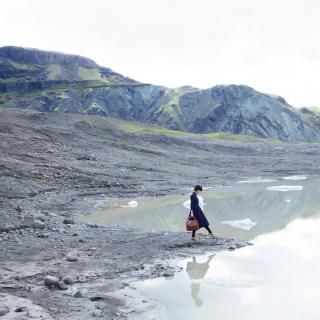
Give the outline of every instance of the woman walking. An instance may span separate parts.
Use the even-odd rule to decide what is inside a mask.
[[[200,228],[204,227],[208,232],[208,236],[213,238],[213,233],[209,227],[209,223],[200,206],[199,205],[199,200],[197,195],[201,192],[202,192],[202,186],[198,185],[196,185],[190,197],[191,203],[191,210],[193,214],[193,216],[197,219],[199,224],[199,228]],[[192,230],[192,240],[198,240],[195,236],[196,230]]]

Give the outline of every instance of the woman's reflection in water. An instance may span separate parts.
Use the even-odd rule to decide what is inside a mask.
[[[188,275],[191,280],[202,279],[206,274],[209,268],[211,260],[215,256],[214,254],[209,256],[206,262],[204,262],[200,263],[196,261],[196,257],[193,257],[191,261],[187,263],[187,266],[186,271]],[[196,306],[200,307],[203,303],[203,301],[199,296],[200,287],[200,283],[195,282],[191,282],[191,295],[195,302]]]

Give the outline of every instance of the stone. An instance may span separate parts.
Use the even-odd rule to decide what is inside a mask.
[[[40,221],[45,222],[47,221],[47,217],[43,214],[37,214],[35,217],[35,219]]]
[[[3,316],[10,312],[10,311],[9,307],[5,306],[0,306],[0,316]]]
[[[75,224],[75,221],[73,219],[69,218],[65,218],[63,221],[63,224]]]
[[[174,272],[172,271],[167,271],[163,273],[163,276],[166,277],[173,277],[174,276]]]
[[[34,227],[37,228],[41,229],[45,228],[46,225],[45,222],[42,221],[37,219],[34,219]]]
[[[45,286],[50,287],[59,287],[59,282],[60,282],[58,278],[54,276],[49,275],[45,277],[44,282]]]
[[[66,261],[71,262],[77,262],[78,260],[78,258],[74,255],[68,254],[66,257]]]
[[[73,296],[76,298],[84,298],[86,296],[87,292],[85,289],[80,289],[76,291]]]
[[[40,238],[49,238],[50,234],[51,233],[41,233],[37,236]]]
[[[58,285],[59,289],[63,290],[67,290],[68,288],[67,284],[65,282],[61,281],[60,281]]]
[[[74,283],[74,281],[72,277],[70,276],[65,276],[62,280],[65,284],[70,285]]]
[[[0,232],[7,232],[15,229],[15,226],[11,224],[6,224],[8,225],[0,226]]]

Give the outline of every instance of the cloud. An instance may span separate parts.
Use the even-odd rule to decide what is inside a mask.
[[[18,45],[85,55],[101,64],[140,81],[173,87],[188,84],[200,87],[208,87],[223,83],[247,84],[264,92],[278,94],[285,97],[292,105],[320,105],[320,94],[316,87],[320,61],[320,39],[314,36],[320,25],[320,4],[314,0],[281,0],[229,0],[225,1],[211,0],[168,0],[156,1],[138,0],[134,1],[126,0],[111,1],[93,0],[88,1],[74,0],[65,1],[35,0],[23,1],[12,0],[3,2],[0,17],[0,26],[3,30],[0,45]]]

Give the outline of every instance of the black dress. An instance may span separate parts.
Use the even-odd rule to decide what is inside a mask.
[[[199,200],[196,193],[194,192],[193,192],[190,197],[191,203],[191,209],[193,212],[193,214],[198,221],[199,222],[199,226],[200,228],[209,226],[209,223],[200,206],[199,205]]]

